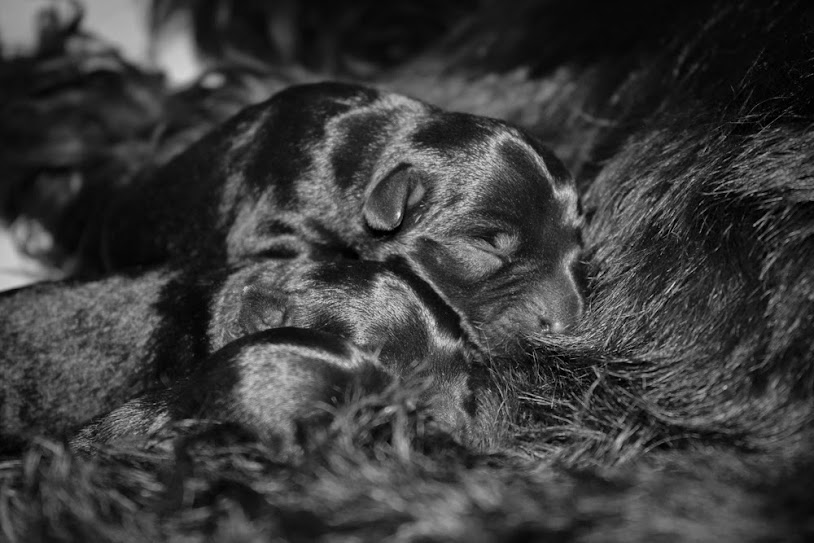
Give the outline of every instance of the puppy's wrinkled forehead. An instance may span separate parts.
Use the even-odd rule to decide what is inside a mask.
[[[440,185],[436,197],[446,204],[478,215],[460,215],[460,220],[479,220],[513,223],[526,223],[533,217],[546,217],[553,222],[576,225],[579,221],[578,200],[574,182],[562,163],[546,148],[516,128],[499,121],[464,114],[448,113],[436,117],[414,132],[411,138],[413,144],[421,150],[435,175],[446,177],[447,182]]]

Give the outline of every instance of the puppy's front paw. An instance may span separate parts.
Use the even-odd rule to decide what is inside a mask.
[[[287,308],[287,301],[285,296],[256,285],[250,285],[243,289],[241,306],[238,314],[237,327],[243,336],[269,329],[286,326]]]

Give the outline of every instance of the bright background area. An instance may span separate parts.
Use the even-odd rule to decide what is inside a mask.
[[[85,7],[85,24],[96,33],[112,41],[120,43],[131,59],[147,60],[148,52],[146,33],[146,19],[143,13],[148,3],[142,0],[82,0]],[[8,43],[13,47],[25,48],[31,46],[35,37],[34,32],[34,16],[41,7],[48,6],[58,6],[66,12],[70,12],[69,2],[57,0],[0,0],[0,37],[5,47]]]
[[[164,70],[173,84],[181,85],[193,79],[199,72],[188,34],[183,31],[183,21],[178,22],[179,32],[169,34],[159,47],[151,49],[148,43],[146,17],[147,0],[82,0],[85,10],[84,28],[108,41],[116,44],[127,58],[135,62],[155,66]],[[65,0],[0,0],[0,43],[3,47],[4,54],[23,53],[35,43],[35,15],[44,6],[57,6],[69,14],[70,8]],[[0,225],[0,290],[12,288],[39,280],[43,276],[39,266],[16,251],[6,229]]]

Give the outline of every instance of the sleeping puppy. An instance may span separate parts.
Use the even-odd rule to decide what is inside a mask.
[[[301,423],[320,424],[326,422],[330,411],[349,401],[381,392],[398,382],[375,355],[336,335],[311,329],[285,327],[267,330],[243,337],[228,344],[203,361],[190,376],[166,388],[147,392],[82,428],[70,442],[75,450],[91,452],[94,444],[108,443],[123,439],[143,438],[158,431],[170,422],[193,418],[232,422],[254,431],[260,438],[276,446],[279,452],[289,454],[298,452],[297,429]],[[418,400],[438,428],[465,442],[472,444],[473,417],[463,397],[472,397],[465,383],[465,374],[455,374],[456,387],[432,378],[439,374],[451,375],[460,370],[440,371],[435,367],[429,380],[406,379],[414,388],[423,389]]]
[[[203,361],[188,378],[165,388],[145,393],[86,426],[70,442],[75,450],[92,451],[92,444],[108,443],[121,439],[148,436],[174,420],[200,418],[238,423],[254,431],[264,440],[274,443],[284,452],[290,452],[295,445],[297,423],[318,418],[328,410],[351,398],[383,391],[393,380],[393,376],[384,370],[374,355],[335,335],[315,330],[296,328],[276,328],[243,337],[230,343]]]
[[[479,407],[487,392],[473,381],[481,381],[486,369],[483,348],[474,329],[461,315],[445,302],[429,284],[412,272],[408,264],[399,257],[392,257],[385,262],[357,261],[334,261],[312,262],[303,260],[251,266],[230,275],[213,304],[213,316],[208,333],[212,347],[219,348],[247,334],[282,326],[319,330],[346,339],[366,352],[376,354],[377,361],[397,380],[421,380],[425,387],[421,399],[430,406],[430,414],[459,437],[465,438],[475,432],[475,418],[488,416]]]
[[[291,448],[296,422],[354,395],[377,393],[394,381],[417,383],[421,390],[419,398],[439,425],[462,441],[473,441],[479,404],[469,383],[473,372],[485,371],[478,347],[469,340],[473,331],[423,280],[411,273],[405,264],[394,259],[386,263],[359,261],[280,261],[249,266],[229,276],[211,304],[213,317],[208,330],[210,346],[218,351],[194,367],[189,375],[165,389],[149,391],[83,428],[72,443],[78,449],[124,437],[143,436],[171,421],[195,416],[242,423],[264,437],[279,439],[285,449]]]
[[[203,274],[157,271],[133,277],[113,277],[95,282],[42,284],[0,296],[0,398],[0,443],[18,443],[32,433],[63,433],[121,405],[123,401],[153,389],[185,382],[213,352],[239,337],[272,327],[287,326],[307,327],[339,337],[376,356],[381,369],[393,378],[417,378],[426,382],[425,399],[432,415],[459,435],[468,433],[477,404],[470,391],[470,371],[482,360],[468,324],[435,293],[433,289],[401,262],[330,261],[316,262],[300,259],[262,262],[229,272]],[[273,382],[276,388],[263,393],[285,395],[289,383],[272,375],[258,382]],[[228,391],[237,403],[253,401],[240,390]],[[241,374],[244,384],[258,377],[259,371]],[[242,367],[239,360],[226,363]],[[296,365],[296,358],[283,364]]]
[[[110,268],[169,260],[236,263],[255,256],[340,255],[379,261],[400,254],[455,307],[469,318],[496,352],[516,349],[527,335],[547,330],[561,333],[574,323],[583,308],[573,272],[580,241],[581,218],[575,185],[560,161],[531,137],[504,122],[470,115],[446,112],[410,98],[349,84],[323,83],[292,87],[237,115],[150,177],[133,184],[120,195],[89,239],[98,239],[103,259]]]

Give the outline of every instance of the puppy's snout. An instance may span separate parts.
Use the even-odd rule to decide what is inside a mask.
[[[541,317],[539,323],[539,328],[544,332],[558,333],[563,333],[569,330],[574,324],[576,320],[576,317],[572,318],[551,320],[547,317]]]
[[[564,288],[560,288],[545,296],[545,301],[542,313],[539,318],[542,331],[554,333],[563,333],[572,329],[582,315],[583,307],[582,299],[576,289]]]
[[[546,317],[540,317],[538,326],[540,330],[545,333],[551,332],[558,333],[562,332],[567,328],[564,324],[558,321],[552,322]]]

